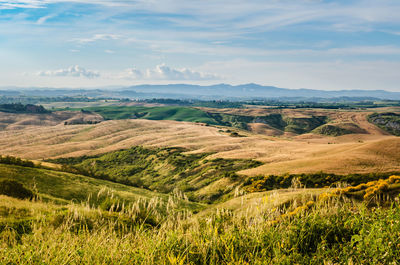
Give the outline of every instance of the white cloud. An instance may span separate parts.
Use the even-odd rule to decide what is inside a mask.
[[[100,77],[100,76],[99,72],[95,71],[87,70],[84,68],[77,65],[76,66],[72,66],[66,69],[52,70],[45,71],[41,71],[37,74],[40,76],[47,76],[51,77],[53,76],[72,77],[76,77],[95,78]]]
[[[157,65],[155,69],[151,70],[152,69],[147,69],[146,74],[146,79],[177,80],[213,80],[218,79],[220,78],[216,75],[207,73],[199,72],[186,68],[178,69],[172,68],[164,64],[158,65]]]
[[[77,42],[81,44],[92,43],[90,42],[101,41],[116,40],[121,38],[121,36],[113,34],[95,34],[91,37],[87,38],[78,38],[72,39],[72,41]]]
[[[194,81],[213,80],[217,80],[222,78],[218,75],[202,72],[197,71],[187,68],[178,69],[176,68],[172,68],[164,64],[160,64],[153,69],[147,69],[143,72],[135,68],[126,69],[118,78],[141,80],[189,80]]]
[[[222,77],[218,75],[205,72],[197,71],[187,68],[183,68],[179,69],[170,67],[164,64],[161,64],[152,69],[141,70],[136,68],[129,68],[117,74],[109,73],[105,73],[101,74],[97,71],[88,70],[77,65],[64,69],[41,71],[35,74],[39,76],[54,77],[84,77],[89,79],[100,78],[113,80],[117,79],[134,80],[146,80],[150,81],[165,80],[200,81],[209,81],[222,79]]]
[[[139,70],[136,68],[131,68],[127,69],[116,78],[127,79],[134,79],[139,80],[143,79],[143,73]]]

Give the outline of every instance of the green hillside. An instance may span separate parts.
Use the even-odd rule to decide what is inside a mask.
[[[62,158],[49,161],[64,164],[64,170],[68,170],[72,172],[78,172],[99,178],[108,179],[122,183],[146,188],[157,192],[170,193],[176,188],[186,193],[191,200],[206,202],[213,202],[222,198],[226,195],[232,193],[234,189],[244,181],[243,176],[239,176],[234,172],[262,165],[259,161],[240,159],[207,159],[208,153],[198,154],[184,154],[185,149],[177,148],[153,148],[133,147],[129,149],[117,151],[93,157]]]
[[[96,200],[100,192],[112,193],[114,197],[122,202],[131,203],[141,199],[149,200],[152,198],[159,198],[163,200],[168,200],[168,195],[157,193],[147,190],[99,179],[97,179],[81,175],[63,172],[40,168],[36,168],[13,165],[0,164],[0,181],[7,179],[15,180],[23,184],[30,189],[38,193],[43,199],[59,203],[67,203],[74,202],[78,203],[87,202],[90,196],[90,202],[96,205],[103,202]],[[197,209],[201,208],[198,204],[182,200],[181,203],[183,207],[191,209]]]
[[[397,200],[385,195],[385,184],[399,183],[400,176],[393,176],[386,180],[381,180],[353,187],[334,189],[295,189],[260,193],[241,196],[195,215],[176,210],[173,202],[169,203],[165,215],[161,215],[154,204],[144,204],[137,202],[130,207],[105,211],[100,208],[90,208],[84,205],[71,204],[60,206],[40,201],[20,200],[0,195],[0,259],[2,264],[265,264],[395,264],[400,256],[400,206]],[[372,204],[352,199],[346,193],[365,188],[365,198],[379,203]]]
[[[87,110],[95,112],[101,115],[105,119],[109,120],[122,119],[129,119],[140,118],[152,120],[174,120],[179,121],[198,122],[210,124],[217,124],[217,122],[213,119],[205,112],[198,109],[187,107],[176,107],[172,106],[162,107],[149,107],[127,106],[108,106],[106,107],[100,107],[84,108]]]
[[[368,133],[363,129],[361,128],[357,125],[353,123],[339,123],[337,124],[326,124],[319,127],[318,127],[312,131],[314,133],[331,136],[340,136],[348,134],[355,134],[360,133],[358,134]]]

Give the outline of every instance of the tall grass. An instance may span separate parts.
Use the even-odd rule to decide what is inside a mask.
[[[311,206],[306,202],[316,198],[306,194],[285,205],[272,209],[267,207],[267,201],[275,198],[265,198],[257,205],[258,211],[252,214],[241,214],[219,208],[209,215],[196,215],[178,209],[175,205],[179,192],[167,202],[157,201],[138,201],[128,206],[115,201],[107,210],[91,206],[90,200],[84,204],[62,207],[44,203],[15,200],[1,199],[0,209],[2,224],[0,238],[0,263],[5,264],[297,264],[395,264],[400,257],[400,207],[396,202],[387,208],[370,208],[341,196],[332,197],[322,200],[315,200]],[[24,216],[17,217],[4,214],[14,207],[16,209],[28,209]],[[28,229],[18,229],[13,223],[23,222]],[[112,196],[105,191],[98,196]],[[159,207],[163,203],[167,203],[168,207]],[[295,214],[287,214],[295,210]]]

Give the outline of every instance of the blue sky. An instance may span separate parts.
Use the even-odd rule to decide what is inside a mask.
[[[0,0],[0,86],[83,87],[123,86],[146,83],[155,84],[178,83],[209,84],[221,83],[238,84],[250,82],[289,88],[336,89],[382,89],[400,92],[400,0],[325,1],[321,0],[249,0],[245,1],[231,0],[22,0],[7,1]]]

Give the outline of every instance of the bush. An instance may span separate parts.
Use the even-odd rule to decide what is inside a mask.
[[[22,160],[21,158],[10,156],[1,156],[0,154],[0,163],[3,164],[16,165],[26,167],[35,167],[35,165],[32,161],[26,160]]]
[[[14,180],[3,180],[1,181],[0,182],[0,194],[6,195],[12,197],[20,199],[29,199],[33,198],[34,194],[32,191],[26,188],[20,183]]]

